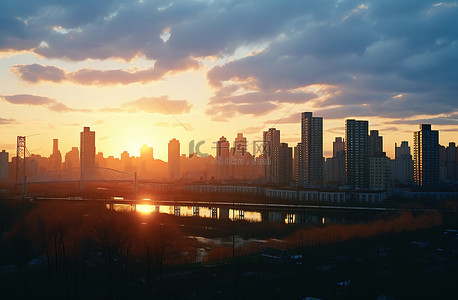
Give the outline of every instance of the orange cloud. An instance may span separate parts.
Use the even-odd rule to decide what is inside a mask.
[[[53,111],[58,112],[92,112],[88,109],[79,109],[71,108],[66,105],[55,100],[47,97],[38,96],[29,94],[17,94],[15,95],[0,95],[0,98],[3,98],[7,102],[14,105],[24,105],[39,106],[43,106]]]
[[[172,100],[168,99],[168,96],[161,96],[159,97],[144,97],[137,100],[125,103],[120,106],[122,107],[112,108],[103,108],[99,111],[104,112],[142,112],[140,111],[151,113],[167,115],[171,115],[188,113],[193,106],[186,100]]]

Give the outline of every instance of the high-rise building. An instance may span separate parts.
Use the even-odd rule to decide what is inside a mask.
[[[298,150],[300,147],[301,143],[298,143],[293,149],[293,153],[292,172],[292,181],[296,183],[297,185],[298,171],[299,152]]]
[[[247,142],[246,137],[243,136],[243,133],[237,133],[237,137],[235,139],[235,152],[244,156],[247,151]]]
[[[436,130],[431,130],[431,124],[420,124],[420,131],[414,132],[414,180],[417,185],[423,187],[436,185],[439,181],[440,168],[439,165],[439,132]]]
[[[85,180],[93,178],[95,173],[95,155],[96,151],[95,142],[95,131],[91,131],[89,127],[84,127],[83,132],[80,133],[80,157],[81,177],[82,183]]]
[[[370,181],[369,186],[371,190],[386,190],[390,187],[391,183],[391,162],[389,158],[385,155],[377,155],[369,158],[369,175],[370,173],[369,179]]]
[[[253,158],[251,154],[247,150],[247,142],[246,137],[243,136],[243,133],[237,133],[237,137],[235,139],[234,144],[234,148],[232,148],[230,153],[231,159],[231,178],[241,180],[246,180],[252,177],[252,172],[251,163]]]
[[[129,151],[123,151],[121,154],[121,160],[123,167],[123,171],[127,173],[132,173],[133,169],[132,157],[129,156],[131,155],[127,152]]]
[[[226,138],[222,136],[217,143],[216,152],[217,175],[217,179],[220,180],[225,180],[229,179],[230,175],[230,169],[231,171],[230,164],[230,147],[229,143]]]
[[[80,157],[78,147],[72,147],[72,150],[66,153],[65,157],[64,168],[65,169],[77,168],[80,167]]]
[[[53,139],[53,151],[49,158],[49,164],[50,170],[60,170],[62,167],[62,157],[61,153],[58,148],[58,139]]]
[[[174,138],[168,142],[168,167],[169,179],[174,180],[176,180],[180,178],[180,142]]]
[[[273,169],[273,165],[275,164],[273,152],[275,148],[280,146],[280,131],[274,128],[269,128],[268,131],[263,131],[263,152],[265,163],[264,169],[265,179],[266,182],[272,184],[274,178]]]
[[[345,143],[343,138],[341,137],[335,137],[335,141],[333,143],[333,157],[336,157],[345,156]]]
[[[299,155],[300,159],[298,163],[299,171],[298,185],[302,186],[309,185],[321,185],[323,177],[323,119],[320,117],[313,117],[311,112],[303,112],[301,119],[301,148],[297,149],[302,153]]]
[[[345,165],[345,145],[343,137],[336,137],[333,143],[333,158],[327,158],[324,165],[324,181],[330,184],[344,185],[345,183],[346,172]]]
[[[107,167],[106,160],[104,157],[103,152],[98,152],[95,157],[95,165],[96,167],[105,168]]]
[[[413,162],[411,153],[411,149],[407,141],[402,141],[400,148],[395,143],[395,157],[394,166],[392,172],[392,178],[394,183],[405,184],[411,184],[413,181]]]
[[[457,182],[458,178],[457,149],[455,142],[450,142],[448,147],[443,147],[443,153],[441,158],[440,156],[440,167],[441,181],[452,183]]]
[[[0,153],[0,182],[3,182],[8,180],[9,172],[9,153],[4,150],[3,149]]]
[[[288,147],[288,143],[281,143],[279,147],[275,147],[273,150],[273,158],[274,156],[273,163],[274,161],[273,170],[273,177],[272,184],[279,186],[287,186],[291,184],[292,176],[292,148]]]
[[[379,130],[371,130],[368,139],[369,174],[369,186],[371,190],[386,190],[390,187],[391,183],[391,162],[390,160],[383,151],[383,137],[379,135]]]
[[[346,133],[345,142],[346,168],[346,173],[347,185],[355,189],[369,189],[369,169],[368,146],[368,121],[364,121],[351,119],[347,119],[345,129]]]
[[[153,149],[152,147],[148,147],[145,143],[140,149],[140,157],[143,159],[153,159]]]
[[[368,139],[368,156],[371,157],[379,156],[383,155],[383,140],[382,136],[379,136],[379,131],[377,130],[371,130]]]

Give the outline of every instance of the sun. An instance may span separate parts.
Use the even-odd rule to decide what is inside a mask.
[[[141,213],[144,214],[149,214],[153,212],[155,208],[154,205],[149,205],[145,204],[139,205],[141,204],[137,204],[136,207],[136,211]]]

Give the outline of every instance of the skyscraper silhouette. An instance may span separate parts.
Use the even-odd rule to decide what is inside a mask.
[[[369,185],[371,190],[386,190],[390,187],[391,179],[391,162],[390,160],[383,151],[383,137],[379,135],[379,130],[371,130],[368,139],[368,150],[370,179],[370,183]]]
[[[298,151],[300,151],[298,164],[299,172],[298,184],[301,186],[310,185],[321,185],[323,177],[323,119],[320,117],[313,117],[311,112],[303,112],[301,116],[301,145]]]
[[[79,152],[78,147],[72,147],[71,151],[67,152],[65,156],[64,169],[78,168],[79,165],[80,167],[80,156]]]
[[[292,148],[288,147],[288,143],[281,143],[279,147],[275,147],[273,153],[273,178],[272,183],[279,186],[286,186],[291,184],[292,176]]]
[[[58,139],[53,139],[53,151],[51,155],[50,156],[50,169],[53,170],[60,170],[62,167],[62,157],[61,153],[58,148]]]
[[[96,151],[95,142],[95,131],[90,131],[90,127],[84,127],[83,132],[80,133],[80,158],[81,176],[82,188],[84,188],[84,181],[93,178],[95,173],[95,155]]]
[[[368,147],[368,121],[363,121],[351,119],[347,119],[345,129],[346,134],[345,141],[346,169],[347,185],[355,189],[369,189],[369,170]]]
[[[323,173],[324,181],[331,184],[344,185],[346,176],[345,161],[345,145],[343,137],[335,137],[335,141],[333,143],[333,158],[327,158],[324,165],[323,169]]]
[[[176,180],[180,178],[180,142],[174,138],[168,142],[168,167],[169,179],[174,180]]]
[[[273,183],[274,177],[274,169],[273,167],[275,163],[274,150],[275,148],[280,146],[280,131],[274,128],[271,128],[263,132],[263,153],[265,161],[264,170],[265,175],[265,179],[267,183]]]
[[[217,143],[216,152],[217,174],[217,179],[220,180],[224,180],[229,179],[230,175],[230,147],[229,143],[226,138],[222,136]]]
[[[392,173],[394,178],[393,179],[394,183],[408,184],[413,182],[413,162],[411,153],[411,149],[409,146],[407,141],[402,141],[400,148],[395,143],[395,158],[394,169]]]
[[[9,174],[9,153],[4,150],[3,149],[0,153],[0,182],[5,181],[7,181]]]
[[[368,156],[370,157],[381,156],[383,152],[383,137],[379,135],[379,131],[377,130],[371,130],[368,139]]]
[[[414,132],[414,180],[417,185],[422,187],[436,185],[439,181],[439,132],[435,130],[431,130],[431,124],[420,124],[420,131]]]

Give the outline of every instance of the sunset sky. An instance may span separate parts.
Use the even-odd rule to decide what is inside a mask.
[[[413,133],[420,123],[431,123],[440,133],[440,144],[458,141],[458,5],[456,1],[446,2],[414,0],[339,1],[270,1],[192,0],[172,1],[119,1],[103,0],[55,1],[3,0],[0,15],[0,148],[15,156],[16,135],[30,135],[26,145],[33,153],[49,156],[52,150],[52,139],[57,138],[63,155],[79,143],[79,134],[85,125],[96,131],[96,150],[117,157],[125,150],[138,157],[142,143],[153,147],[156,158],[167,160],[167,142],[173,138],[180,140],[182,153],[187,153],[190,140],[206,140],[203,149],[214,156],[213,142],[223,135],[233,142],[237,132],[243,132],[248,138],[250,152],[252,141],[261,139],[263,130],[273,127],[281,130],[281,139],[294,147],[300,139],[300,112],[307,111],[324,118],[324,156],[332,156],[332,142],[336,136],[344,136],[345,118],[369,120],[370,128],[379,130],[384,139],[384,150],[393,157],[395,142],[406,140],[413,146]]]

